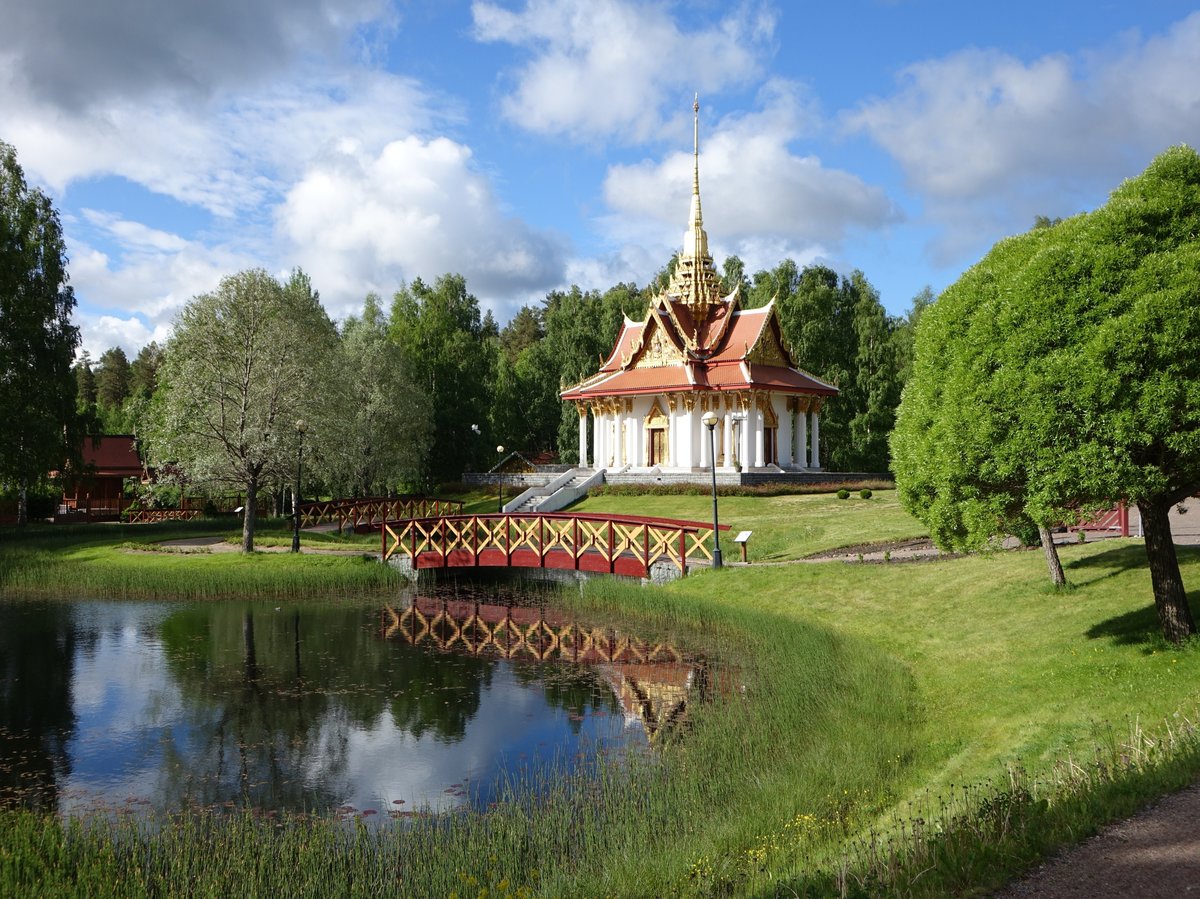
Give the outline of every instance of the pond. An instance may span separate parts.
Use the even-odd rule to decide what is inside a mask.
[[[99,601],[13,602],[0,605],[0,800],[72,814],[128,810],[145,816],[190,807],[301,811],[380,820],[468,806],[486,809],[506,783],[545,783],[600,755],[643,752],[681,722],[690,703],[706,698],[709,681],[705,662],[664,643],[648,643],[618,628],[585,626],[525,598],[461,586],[378,602],[264,603],[241,601],[193,603]]]

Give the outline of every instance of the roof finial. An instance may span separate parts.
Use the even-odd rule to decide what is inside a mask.
[[[694,116],[694,168],[693,191],[694,195],[699,196],[698,158],[698,114],[699,110],[698,93],[696,93],[693,106]]]

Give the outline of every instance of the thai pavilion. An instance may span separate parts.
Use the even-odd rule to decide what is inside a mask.
[[[681,253],[667,288],[652,300],[644,322],[625,320],[613,351],[596,374],[561,393],[562,398],[575,404],[579,413],[579,466],[614,471],[681,474],[711,467],[710,440],[701,419],[710,410],[718,417],[713,436],[718,471],[795,471],[820,469],[819,423],[823,402],[839,393],[837,388],[798,368],[782,334],[774,302],[757,309],[739,309],[739,290],[722,297],[721,280],[708,250],[701,210],[698,168],[698,101],[694,106],[694,171],[690,215]]]

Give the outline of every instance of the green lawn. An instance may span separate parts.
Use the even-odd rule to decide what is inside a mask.
[[[922,525],[901,509],[894,490],[881,490],[865,501],[855,493],[847,501],[830,494],[791,495],[772,497],[720,497],[719,502],[720,524],[731,526],[724,536],[723,555],[730,560],[738,556],[730,538],[743,530],[754,531],[749,546],[750,561],[774,561],[795,559],[817,552],[867,542],[903,540],[928,534]],[[615,513],[707,521],[712,521],[712,502],[709,496],[624,496],[606,495],[586,498],[568,510],[583,513]]]
[[[395,589],[402,579],[396,571],[364,556],[335,556],[326,554],[254,553],[191,553],[150,551],[165,542],[198,537],[231,538],[229,519],[130,525],[31,526],[23,531],[0,529],[0,598],[25,596],[155,598],[159,597],[202,598],[244,595],[281,598]],[[362,542],[319,533],[303,535],[305,546],[333,546],[378,552],[378,537]],[[290,545],[290,531],[285,523],[264,523],[261,533],[261,546]]]

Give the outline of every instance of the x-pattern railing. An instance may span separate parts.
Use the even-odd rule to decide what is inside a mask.
[[[542,616],[531,622],[518,622],[509,615],[490,622],[476,612],[457,617],[444,607],[433,611],[423,611],[415,606],[409,606],[398,612],[388,605],[383,633],[386,639],[400,639],[414,645],[427,643],[445,651],[460,651],[474,655],[490,654],[507,659],[527,658],[541,662],[557,658],[575,661],[584,660],[596,663],[650,664],[681,663],[686,658],[672,643],[653,643],[598,627],[586,627],[573,622],[549,621]]]
[[[340,529],[345,527],[378,526],[386,521],[449,515],[458,515],[462,513],[463,503],[459,501],[416,496],[388,497],[332,500],[304,503],[300,505],[301,527],[311,527],[319,524],[336,521]]]
[[[160,509],[128,509],[126,512],[128,523],[150,523],[168,521],[188,521],[198,518],[202,513],[198,510]]]
[[[629,516],[604,516],[563,513],[415,517],[408,520],[384,522],[381,527],[382,557],[386,561],[398,554],[408,556],[414,567],[506,566],[597,569],[597,561],[603,562],[609,572],[632,569],[644,577],[656,562],[668,561],[686,575],[688,562],[712,561],[712,526],[699,522]]]

